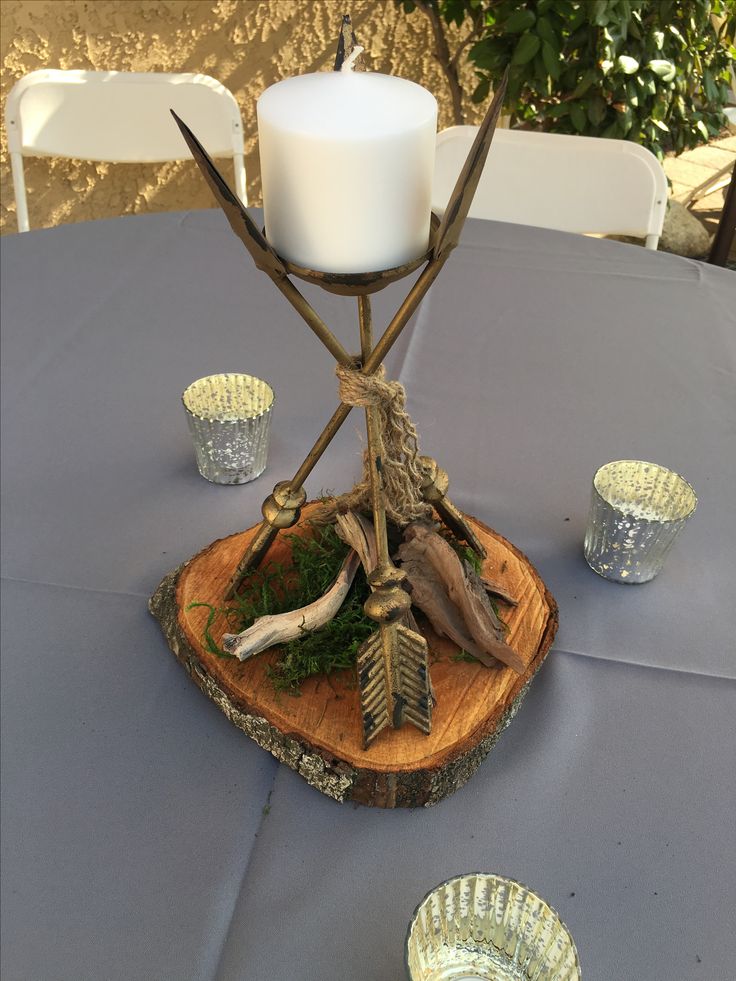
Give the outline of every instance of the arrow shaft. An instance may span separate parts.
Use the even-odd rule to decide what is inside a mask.
[[[371,491],[374,525],[376,536],[379,569],[390,566],[383,487],[383,480],[381,471],[383,454],[383,446],[378,406],[368,405],[365,409]],[[364,365],[370,361],[372,342],[372,318],[369,296],[359,296],[358,301],[361,347]]]
[[[381,624],[380,629],[383,663],[384,683],[386,687],[388,712],[390,719],[391,728],[400,728],[402,723],[404,703],[403,699],[399,697],[400,687],[397,652],[398,640],[397,633],[398,629],[396,624]]]
[[[425,267],[368,358],[363,362],[362,371],[365,375],[373,374],[383,361],[440,272],[450,253],[445,253],[441,258],[432,258]],[[368,297],[361,297],[358,299],[368,299]]]
[[[354,360],[301,293],[287,277],[272,277],[275,284],[339,364],[350,365]]]

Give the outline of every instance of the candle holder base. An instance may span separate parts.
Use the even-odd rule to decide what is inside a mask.
[[[429,736],[412,727],[388,730],[365,750],[363,746],[360,698],[353,671],[304,681],[299,699],[275,692],[266,674],[281,653],[275,648],[245,662],[217,657],[203,643],[208,607],[189,607],[195,602],[219,607],[226,583],[258,527],[216,541],[164,579],[149,603],[152,614],[158,619],[171,650],[196,684],[236,726],[330,798],[384,808],[429,806],[450,795],[472,776],[515,714],[524,695],[551,647],[558,623],[557,605],[534,568],[516,547],[474,518],[467,519],[486,551],[484,570],[521,601],[504,613],[512,645],[525,658],[526,668],[522,675],[504,667],[490,669],[478,663],[461,659],[457,646],[435,634],[424,622],[420,626],[430,648],[430,674],[437,699],[432,730]],[[269,553],[269,562],[288,564],[291,555],[287,536],[279,534]],[[285,534],[310,535],[309,515],[316,504],[306,505],[301,523]],[[218,645],[227,624],[213,625],[212,636]]]
[[[375,293],[413,273],[431,259],[440,225],[440,218],[433,212],[430,217],[430,239],[428,249],[415,259],[393,268],[372,272],[348,273],[338,273],[324,272],[307,268],[280,258],[288,274],[320,287],[326,291],[334,294],[354,297],[365,296]],[[265,228],[263,234],[266,239]]]

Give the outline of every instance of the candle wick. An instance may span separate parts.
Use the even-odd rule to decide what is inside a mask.
[[[358,57],[363,53],[364,49],[361,45],[355,45],[348,57],[344,61],[340,71],[344,72],[348,71],[352,72],[355,63]]]

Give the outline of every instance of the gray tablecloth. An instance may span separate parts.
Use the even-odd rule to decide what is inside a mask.
[[[432,810],[389,812],[337,805],[313,790],[234,729],[177,667],[145,605],[162,575],[216,538],[253,523],[273,481],[290,476],[337,401],[330,358],[240,246],[216,211],[119,219],[22,235],[2,240],[3,362],[2,968],[4,981],[198,979],[395,981],[403,976],[403,935],[415,903],[436,883],[463,870],[496,870],[527,882],[558,908],[577,941],[586,981],[725,981],[734,974],[736,688],[736,278],[730,272],[637,248],[516,226],[474,221],[388,363],[407,388],[424,447],[450,472],[454,501],[503,533],[531,557],[561,606],[556,644],[514,723],[468,786]],[[696,487],[700,506],[657,580],[642,587],[609,584],[591,573],[580,554],[591,477],[597,465],[623,456],[655,460],[683,473]],[[245,487],[216,487],[198,477],[178,395],[196,376],[238,369],[268,378],[278,394],[266,477]],[[363,424],[356,414],[317,468],[307,489],[347,488],[359,471]],[[354,302],[305,290],[346,346],[357,349]],[[400,283],[375,297],[375,323],[386,323],[408,288]]]

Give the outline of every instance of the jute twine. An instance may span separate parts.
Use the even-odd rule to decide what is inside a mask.
[[[387,519],[402,528],[413,520],[431,518],[432,509],[423,498],[421,490],[425,472],[420,462],[417,431],[406,409],[406,392],[400,381],[386,381],[384,366],[380,366],[373,375],[365,375],[359,370],[339,365],[335,369],[339,380],[339,396],[344,404],[359,407],[375,406],[378,410],[382,443],[381,470]],[[322,517],[326,520],[334,519],[334,514],[348,510],[370,511],[372,507],[369,454],[367,448],[363,457],[363,477],[350,491],[326,503]]]

